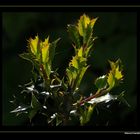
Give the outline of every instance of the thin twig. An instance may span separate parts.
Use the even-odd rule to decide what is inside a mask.
[[[83,100],[78,103],[80,106],[86,102],[92,100],[90,99],[96,98],[102,95],[107,93],[108,91],[108,89],[101,89],[103,90],[98,90],[95,94]]]

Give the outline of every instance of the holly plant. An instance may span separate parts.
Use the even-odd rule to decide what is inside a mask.
[[[124,77],[122,73],[122,63],[120,59],[114,61],[108,61],[110,65],[110,69],[107,73],[96,78],[95,82],[90,84],[95,84],[97,91],[90,94],[85,97],[81,91],[80,86],[84,76],[86,76],[86,70],[90,67],[87,63],[89,57],[93,50],[94,42],[97,38],[93,36],[93,29],[96,22],[98,18],[91,18],[85,14],[83,14],[75,25],[70,24],[66,27],[72,42],[72,46],[74,49],[74,57],[73,55],[66,69],[65,68],[65,73],[61,79],[58,72],[57,72],[59,68],[53,70],[53,62],[56,52],[56,48],[59,42],[60,42],[60,38],[50,42],[49,36],[42,41],[38,35],[34,36],[36,37],[28,39],[27,52],[20,54],[20,57],[31,62],[32,66],[32,77],[30,82],[21,86],[20,84],[21,91],[19,95],[14,97],[15,99],[11,102],[18,106],[17,108],[10,112],[16,114],[17,116],[20,115],[27,114],[27,119],[30,125],[36,125],[36,120],[42,120],[42,124],[48,126],[80,125],[83,126],[89,123],[95,109],[98,104],[108,102],[112,100],[118,100],[122,99],[124,95],[124,91],[121,92],[121,94],[117,95],[112,94],[112,88],[116,87],[122,83]]]

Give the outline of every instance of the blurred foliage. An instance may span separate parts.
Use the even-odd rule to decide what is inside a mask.
[[[38,33],[41,38],[47,38],[48,35],[50,35],[50,40],[55,39],[59,37],[63,38],[63,40],[56,49],[57,54],[56,54],[54,62],[54,68],[59,68],[58,71],[62,77],[64,73],[72,54],[75,52],[71,47],[66,29],[67,23],[74,23],[79,17],[82,13],[80,12],[48,12],[44,13],[38,12],[14,12],[12,13],[6,12],[2,14],[2,29],[3,33],[2,44],[2,55],[3,59],[2,68],[2,84],[2,96],[3,112],[2,116],[3,120],[3,125],[17,125],[24,124],[25,117],[19,115],[17,119],[15,118],[14,114],[8,114],[14,108],[9,101],[13,94],[18,94],[19,90],[17,87],[19,84],[28,83],[31,76],[31,67],[29,63],[25,63],[24,60],[20,59],[17,55],[26,50],[26,40],[31,37],[33,37]],[[86,76],[82,82],[81,88],[83,93],[87,94],[96,89],[90,83],[95,80],[96,77],[102,75],[108,71],[109,66],[106,60],[117,60],[119,57],[122,61],[124,66],[124,71],[125,77],[123,87],[123,89],[126,89],[125,93],[125,97],[130,105],[131,107],[115,105],[111,106],[111,110],[109,113],[103,108],[102,114],[101,112],[96,119],[93,116],[93,125],[95,120],[97,122],[104,125],[108,121],[108,125],[121,126],[136,126],[137,120],[136,116],[137,116],[136,108],[137,104],[136,82],[137,74],[137,41],[136,30],[137,17],[136,13],[126,12],[128,13],[110,12],[85,12],[90,16],[95,17],[99,17],[98,23],[94,29],[94,33],[98,38],[95,42],[95,47],[91,56],[89,60],[88,60],[91,66],[86,72]],[[118,89],[113,90],[117,93]]]

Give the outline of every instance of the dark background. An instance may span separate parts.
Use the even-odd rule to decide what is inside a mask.
[[[15,108],[9,101],[13,99],[12,95],[20,93],[18,86],[29,82],[31,78],[31,63],[21,59],[18,55],[26,51],[27,47],[27,41],[30,37],[34,37],[38,34],[42,40],[49,35],[50,37],[50,42],[60,37],[61,39],[57,47],[57,53],[54,60],[54,69],[58,67],[60,75],[63,75],[73,52],[70,39],[67,32],[67,24],[71,24],[76,23],[79,18],[84,12],[2,12],[2,80],[2,121],[4,126],[15,125],[19,125],[23,124],[26,116],[20,116],[16,117],[14,114],[8,113]],[[99,114],[95,119],[97,122],[97,124],[105,124],[106,121],[110,125],[124,127],[135,127],[137,124],[137,92],[136,90],[137,74],[137,14],[134,12],[85,12],[85,13],[91,17],[99,17],[94,27],[94,36],[97,36],[98,38],[95,42],[93,51],[91,56],[88,61],[91,66],[86,73],[81,86],[83,93],[89,94],[94,88],[93,84],[96,77],[107,73],[109,69],[108,60],[116,61],[119,57],[122,61],[124,66],[124,81],[120,88],[113,94],[119,94],[120,91],[125,90],[125,98],[131,106],[131,108],[123,104],[117,105],[118,104],[113,105],[109,108],[110,112],[101,110]]]

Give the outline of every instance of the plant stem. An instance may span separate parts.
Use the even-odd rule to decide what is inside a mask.
[[[103,90],[98,90],[95,94],[83,100],[78,103],[80,106],[86,102],[92,100],[90,99],[96,98],[102,95],[107,93],[108,91],[108,89],[101,89]]]
[[[40,63],[40,67],[42,74],[43,72],[43,76],[45,80],[48,80],[48,78],[43,65],[41,64]]]

